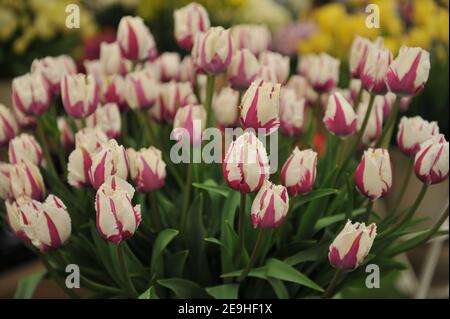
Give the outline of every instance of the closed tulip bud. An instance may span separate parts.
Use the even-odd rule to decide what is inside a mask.
[[[9,200],[5,201],[6,211],[6,220],[12,232],[23,241],[29,241],[27,235],[24,230],[24,227],[29,223],[28,218],[28,214],[36,210],[29,204],[33,204],[34,201],[30,198],[26,197],[21,197],[14,201]],[[38,201],[37,204],[41,204]]]
[[[97,229],[102,237],[106,240],[110,241],[116,245],[120,244],[121,241],[127,239],[133,235],[137,229],[141,221],[141,209],[140,205],[133,206],[132,201],[135,190],[130,184],[123,179],[117,176],[111,176],[101,185],[96,194],[95,208],[96,212],[96,221]]]
[[[362,264],[364,260],[367,256],[372,246],[374,240],[377,234],[377,227],[375,223],[373,223],[367,226],[363,223],[353,223],[349,220],[348,220],[342,231],[338,234],[329,248],[328,256],[330,263],[333,267],[347,271],[352,271]]]
[[[130,108],[134,110],[139,109],[147,109],[153,106],[157,98],[159,89],[159,85],[154,78],[150,77],[149,73],[143,70],[130,73],[126,76],[125,91],[125,98],[127,103]]]
[[[251,209],[251,215],[253,226],[256,228],[275,228],[279,227],[286,217],[289,207],[289,197],[286,188],[281,185],[275,185],[268,180],[264,180],[263,184],[254,199]]]
[[[227,75],[229,81],[232,88],[239,89],[245,89],[249,87],[251,83],[255,80],[260,70],[259,62],[255,56],[247,49],[243,49],[235,52],[231,60],[231,62],[228,68]]]
[[[100,94],[100,88],[92,75],[77,74],[75,75],[65,75],[62,80],[61,87],[61,94],[64,107],[67,113],[74,118],[84,118],[95,111],[99,102]]]
[[[303,76],[299,75],[294,75],[289,78],[289,79],[286,85],[287,88],[293,89],[297,96],[298,98],[303,97],[307,99],[308,92],[311,88],[309,84],[307,79]]]
[[[212,108],[214,113],[214,117],[217,123],[221,126],[225,128],[229,128],[236,127],[238,122],[239,111],[238,107],[239,103],[239,92],[229,87],[224,87],[220,92],[213,100]]]
[[[269,67],[273,69],[276,75],[277,82],[283,84],[286,82],[289,76],[290,64],[289,57],[280,54],[275,52],[265,51],[260,54],[259,59],[261,65]]]
[[[383,120],[387,120],[389,116],[394,103],[396,98],[396,95],[391,92],[388,92],[384,95],[376,95],[374,101],[374,107],[378,108],[379,107],[380,104],[383,111]]]
[[[372,44],[368,39],[358,36],[356,36],[353,41],[351,46],[349,58],[349,64],[351,76],[355,78],[360,78],[362,72],[369,52],[369,50]]]
[[[262,142],[251,132],[246,132],[231,143],[228,149],[222,165],[224,178],[230,187],[242,193],[248,193],[258,190],[262,185],[265,180],[269,178],[269,161],[266,150]]]
[[[187,82],[177,82],[171,81],[171,82],[163,84],[160,86],[158,102],[154,107],[155,111],[154,113],[152,109],[152,114],[155,114],[154,119],[159,122],[165,121],[172,124],[178,109],[187,105],[197,103],[197,99],[193,91],[191,83]],[[159,108],[161,110],[155,110]],[[159,113],[155,113],[159,111]]]
[[[434,136],[421,144],[419,150],[415,156],[415,161],[414,163],[416,176],[424,183],[429,185],[439,183],[445,180],[449,174],[449,144],[445,139],[444,135],[441,134]]]
[[[71,56],[64,54],[60,55],[55,58],[57,59],[59,64],[63,70],[62,73],[62,75],[67,74],[76,74],[77,72],[77,67],[75,62]],[[59,82],[61,79],[60,77]]]
[[[363,135],[361,139],[364,145],[368,145],[380,137],[382,131],[383,119],[383,109],[382,105],[374,103],[372,110],[369,116],[368,122]],[[369,104],[369,98],[367,95],[367,98],[363,98],[363,100],[360,104],[357,113],[357,129],[360,130],[366,113],[367,113]]]
[[[276,84],[278,83],[277,75],[275,70],[273,67],[265,65],[260,65],[259,72],[257,79],[254,81],[262,80],[269,83]]]
[[[373,201],[385,196],[390,191],[392,184],[392,166],[389,154],[386,149],[376,149],[370,148],[365,151],[359,164],[355,172],[355,181],[357,189],[364,195]]]
[[[103,103],[115,103],[123,110],[127,109],[127,106],[125,102],[125,78],[120,75],[116,74],[108,77],[104,77],[102,88],[102,97],[101,99]]]
[[[389,90],[398,95],[415,95],[422,91],[428,78],[430,69],[430,55],[427,51],[417,47],[413,48],[402,46],[397,57],[395,59],[391,64],[387,72],[386,82]]]
[[[385,48],[376,48],[375,46],[371,46],[369,50],[365,64],[360,75],[362,86],[368,91],[373,94],[382,95],[387,93],[386,79],[386,75],[389,67],[392,61],[392,54],[389,49]]]
[[[199,42],[195,46],[196,53],[193,50],[193,55],[194,63],[204,71],[209,74],[217,74],[226,71],[231,61],[232,55],[233,54],[230,30],[226,30],[222,27],[211,27],[204,33],[200,34],[194,40]]]
[[[436,121],[429,122],[418,116],[410,118],[402,117],[399,124],[397,136],[397,144],[399,148],[405,155],[410,156],[414,156],[419,150],[421,144],[429,139],[434,136],[439,135],[439,128]]]
[[[349,84],[350,96],[353,103],[356,103],[360,91],[362,86],[361,80],[360,79],[352,78]]]
[[[162,155],[160,150],[152,146],[148,148],[143,148],[138,151],[131,149],[127,149],[127,155],[129,160],[130,170],[130,174],[137,191],[140,192],[146,192],[161,188],[164,184],[166,176],[166,164],[162,159]]]
[[[233,46],[237,49],[247,49],[251,51],[254,55],[258,56],[262,52],[268,50],[271,44],[271,35],[270,31],[266,25],[260,25],[242,24],[233,26],[231,30],[233,42]]]
[[[7,107],[0,103],[0,145],[7,144],[18,132],[18,125],[16,120],[13,114]]]
[[[126,16],[121,18],[118,26],[117,35],[117,41],[123,56],[129,60],[140,61],[148,58],[152,58],[155,54],[156,47],[154,39],[152,35],[142,19],[143,18],[137,17]]]
[[[66,74],[76,74],[76,66],[72,58],[66,55],[61,55],[53,58],[49,56],[41,59],[37,59],[33,60],[31,67],[31,72],[36,73],[41,73],[47,84],[52,94],[60,94],[60,86],[61,78]]]
[[[8,163],[0,162],[0,199],[6,200],[12,197],[10,186],[10,172],[12,165]]]
[[[307,77],[314,90],[320,93],[326,93],[331,91],[336,88],[338,81],[339,77],[339,73],[340,61],[336,59],[325,53],[321,53],[314,58],[309,61],[310,63],[307,73]]]
[[[192,56],[188,55],[183,58],[180,64],[180,68],[179,73],[180,81],[194,83],[195,79],[195,69],[193,61]]]
[[[59,139],[62,146],[67,149],[71,149],[74,145],[75,141],[74,136],[72,129],[67,121],[64,117],[58,117],[57,120],[57,125],[59,132],[60,139],[59,137]]]
[[[240,119],[242,124],[245,128],[262,129],[268,134],[278,129],[280,123],[279,118],[280,88],[280,84],[274,84],[262,81],[263,80],[256,80],[251,85],[244,95],[243,95],[240,107]]]
[[[297,146],[283,165],[281,173],[281,179],[282,183],[287,189],[290,195],[293,196],[310,192],[314,185],[316,177],[317,153],[310,149],[300,151]]]
[[[103,81],[104,73],[103,75],[102,67],[101,63],[99,59],[94,59],[96,60],[85,60],[83,63],[83,67],[84,65],[86,75],[91,75],[96,83],[100,89],[101,90],[102,89]]]
[[[20,128],[24,128],[24,129],[32,127],[36,124],[36,118],[32,116],[29,116],[24,113],[13,103],[12,110],[12,112]]]
[[[299,59],[297,67],[297,73],[302,76],[307,78],[311,62],[316,58],[316,55],[312,54],[309,54],[300,56],[299,55]]]
[[[180,141],[186,138],[189,138],[189,142],[193,145],[198,145],[201,143],[203,130],[205,129],[206,121],[207,116],[205,108],[201,105],[187,105],[178,109],[174,119],[173,130],[172,134],[173,134],[174,139]]]
[[[124,75],[130,71],[132,66],[131,62],[123,57],[117,42],[108,43],[102,42],[100,46],[100,62],[102,73],[105,75],[112,75],[117,74]]]
[[[99,106],[95,112],[86,119],[86,123],[87,127],[98,127],[102,131],[110,138],[116,138],[120,136],[121,132],[121,116],[118,105],[114,103],[108,103],[101,106]]]
[[[35,73],[28,73],[15,78],[12,83],[12,99],[13,103],[19,110],[27,115],[34,116],[42,115],[49,107],[51,99],[49,88],[44,78],[41,73],[37,72]]]
[[[208,14],[205,8],[201,5],[197,3],[193,2],[179,9],[175,10],[173,14],[174,18],[174,28],[175,38],[179,46],[180,46],[186,50],[191,50],[193,45],[194,37],[197,33],[206,32],[210,27],[210,22]]]
[[[291,136],[297,135],[302,133],[306,124],[306,102],[305,98],[297,96],[296,92],[292,89],[286,88],[282,88],[280,98],[280,131],[284,134]]]
[[[180,55],[175,52],[165,52],[158,57],[151,65],[153,72],[159,80],[163,82],[167,82],[172,80],[179,81],[180,65]]]
[[[118,144],[116,140],[111,139],[104,145],[102,150],[96,154],[92,156],[92,164],[89,171],[89,179],[91,184],[94,189],[98,189],[109,177],[115,175],[123,179],[126,179],[128,175],[128,159],[124,147]]]
[[[341,93],[337,92],[330,95],[327,106],[325,114],[323,121],[327,129],[333,134],[337,136],[344,136],[353,135],[356,131],[357,117],[351,105],[344,97]]]
[[[22,161],[13,165],[10,169],[10,187],[13,198],[18,199],[19,197],[26,196],[36,200],[39,200],[43,198],[45,192],[45,188],[42,176],[37,166],[30,162],[26,161]]]
[[[14,164],[18,163],[23,160],[28,161],[38,166],[42,164],[43,156],[42,150],[40,146],[36,140],[32,135],[26,133],[22,133],[10,141],[9,144],[8,154],[10,163]]]

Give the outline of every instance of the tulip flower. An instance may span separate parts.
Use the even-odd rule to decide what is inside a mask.
[[[205,129],[206,121],[207,116],[205,108],[201,105],[192,105],[190,104],[178,109],[175,116],[173,126],[174,128],[172,132],[174,139],[178,141],[184,140],[185,138],[189,138],[189,142],[193,145],[198,145],[201,143],[203,130]]]
[[[266,150],[262,142],[251,132],[246,132],[231,143],[228,149],[222,165],[224,178],[230,187],[242,193],[248,193],[258,190],[262,185],[264,181],[269,178],[269,161]]]
[[[166,176],[166,164],[162,159],[162,155],[160,150],[152,146],[148,148],[143,148],[138,151],[131,149],[127,149],[127,155],[129,160],[130,174],[137,191],[140,192],[146,192],[161,188],[164,184]]]
[[[240,107],[240,119],[242,124],[245,128],[262,129],[268,134],[269,134],[279,128],[279,112],[280,90],[280,84],[274,84],[262,81],[263,80],[256,80],[251,85],[244,95],[243,95]]]
[[[10,186],[10,172],[12,165],[8,163],[0,162],[0,199],[6,200],[12,197]]]
[[[355,172],[355,180],[356,186],[360,193],[361,193],[373,201],[385,196],[391,188],[392,184],[392,166],[389,154],[386,149],[376,149],[370,148],[364,152],[361,162],[359,164]]]
[[[362,72],[372,43],[368,39],[358,36],[356,36],[353,41],[351,47],[349,58],[349,64],[351,76],[355,78],[360,78]]]
[[[7,107],[0,103],[0,146],[4,144],[7,144],[10,140],[14,138],[18,132],[18,125],[16,120],[13,114]]]
[[[446,141],[444,136],[442,134],[434,136],[421,144],[419,150],[415,156],[415,160],[414,164],[416,176],[424,183],[428,185],[440,183],[448,177],[449,173],[449,143]]]
[[[349,85],[350,95],[352,102],[355,103],[357,102],[358,96],[362,86],[361,80],[360,79],[352,78],[350,81]]]
[[[121,116],[118,105],[114,103],[107,103],[102,106],[98,107],[96,111],[93,114],[86,118],[86,123],[87,127],[97,127],[101,130],[110,138],[116,138],[120,136],[121,132]]]
[[[260,25],[242,24],[233,26],[231,30],[233,42],[234,47],[239,50],[243,49],[247,49],[251,51],[255,56],[259,56],[260,53],[269,49],[271,42],[271,35],[270,31],[266,25]]]
[[[36,140],[32,135],[26,133],[22,133],[10,141],[9,144],[8,154],[10,163],[15,164],[20,162],[24,160],[28,161],[38,166],[42,164],[43,156],[42,150],[40,146]]]
[[[62,75],[67,74],[72,74],[72,75],[77,73],[77,68],[76,64],[74,60],[71,56],[64,54],[57,56],[56,58],[61,68],[63,69],[62,74]],[[60,77],[59,82],[61,79]]]
[[[12,97],[13,105],[19,109],[19,110],[27,115],[34,116],[42,115],[48,108],[51,101],[50,90],[44,78],[41,73],[38,72],[34,73],[28,73],[13,79],[12,86]]]
[[[265,65],[260,65],[258,76],[256,80],[254,81],[262,80],[269,83],[276,84],[278,83],[278,80],[275,68]]]
[[[143,18],[137,17],[126,16],[121,18],[118,26],[117,35],[117,41],[123,56],[129,60],[140,61],[149,58],[151,59],[155,57],[156,53],[156,45],[152,35],[142,19]]]
[[[360,75],[361,82],[364,89],[373,94],[379,95],[383,95],[387,93],[386,79],[386,75],[389,67],[392,61],[392,54],[389,49],[385,48],[377,48],[373,45],[369,50],[364,67],[361,72]]]
[[[299,59],[297,67],[297,73],[302,76],[307,78],[308,76],[309,69],[311,65],[312,61],[316,59],[316,55],[312,54],[309,54],[305,55],[299,56]]]
[[[76,74],[76,67],[75,63],[71,57],[66,55],[59,55],[61,56],[54,57],[48,56],[41,59],[37,59],[33,60],[31,67],[31,73],[41,73],[47,84],[52,94],[60,94],[60,84],[62,77],[66,74]]]
[[[125,102],[125,78],[120,75],[116,74],[111,76],[103,78],[102,89],[102,95],[101,99],[103,103],[114,103],[118,105],[122,110],[126,110],[127,106]]]
[[[339,77],[339,73],[340,61],[336,59],[325,53],[321,53],[309,61],[310,63],[307,70],[307,77],[314,90],[320,93],[326,93],[332,91],[337,85]]]
[[[183,58],[180,64],[179,75],[180,81],[194,83],[195,81],[195,70],[193,61],[192,56],[188,55]]]
[[[161,123],[164,120],[169,123],[172,123],[178,108],[183,107],[190,104],[197,104],[197,99],[193,91],[191,83],[187,82],[178,82],[170,81],[172,82],[165,83],[160,86],[158,101],[159,103],[155,105],[154,109],[160,108],[160,113],[155,113],[152,109],[152,114],[155,115],[154,119]],[[156,116],[159,114],[161,116]]]
[[[128,74],[125,79],[125,98],[127,103],[130,108],[134,110],[139,109],[147,109],[153,106],[158,96],[159,85],[155,79],[151,77],[144,69],[140,71],[136,71]]]
[[[298,147],[295,148],[290,156],[283,165],[281,173],[281,179],[282,183],[287,189],[291,196],[295,196],[298,194],[303,194],[311,191],[314,185],[316,177],[317,153],[310,149],[300,151]]]
[[[436,121],[430,122],[423,119],[419,116],[416,116],[411,118],[402,117],[400,121],[397,136],[397,144],[399,148],[405,155],[409,156],[413,156],[419,151],[421,143],[422,143],[434,136],[439,135],[439,128]]]
[[[289,78],[289,79],[286,85],[287,88],[293,89],[297,96],[298,97],[307,99],[308,93],[308,91],[312,89],[311,88],[309,84],[307,79],[303,76],[299,75],[294,75]]]
[[[338,234],[329,248],[328,256],[330,263],[333,267],[347,271],[352,271],[362,264],[364,260],[367,256],[372,246],[374,240],[377,234],[377,227],[375,223],[373,223],[367,226],[363,223],[353,223],[349,220],[348,220],[342,231]]]
[[[356,131],[356,127],[357,117],[352,107],[348,101],[344,97],[341,93],[337,92],[330,95],[327,106],[324,118],[323,119],[326,128],[333,134],[337,136],[344,136],[353,135]]]
[[[32,127],[36,124],[36,118],[32,116],[29,116],[24,113],[13,103],[13,105],[11,109],[14,116],[20,128],[24,128],[24,129]]]
[[[364,145],[368,145],[374,141],[378,139],[382,132],[383,118],[383,109],[382,105],[374,103],[372,110],[369,116],[368,122],[363,135],[361,139]],[[369,96],[365,96],[360,104],[357,113],[357,129],[360,130],[366,113],[367,113],[370,101],[369,100]]]
[[[67,113],[74,118],[84,118],[95,111],[99,102],[100,94],[100,88],[92,75],[77,74],[75,75],[65,75],[62,80],[61,85],[61,94],[64,107]]]
[[[179,9],[175,10],[173,14],[174,18],[174,28],[175,38],[179,46],[180,46],[186,50],[191,50],[194,41],[194,37],[197,33],[201,33],[207,31],[210,27],[210,22],[208,14],[205,8],[201,5],[197,3],[193,2]]]
[[[42,176],[37,166],[31,162],[23,160],[11,166],[10,171],[10,187],[13,198],[17,199],[22,196],[26,196],[36,200],[40,200],[44,195],[45,191],[45,187]]]
[[[27,225],[28,221],[27,216],[27,212],[33,211],[33,208],[29,204],[34,202],[31,198],[25,197],[21,197],[14,201],[9,200],[5,201],[6,211],[6,221],[10,228],[13,233],[19,238],[24,241],[30,241],[26,234],[23,228]]]
[[[98,153],[92,156],[92,164],[89,171],[89,179],[91,184],[94,189],[98,189],[109,177],[115,175],[123,179],[126,179],[128,175],[128,159],[124,147],[118,144],[116,140],[112,139],[108,141]]]
[[[289,76],[290,64],[289,57],[280,54],[275,52],[265,51],[260,54],[259,59],[261,65],[266,66],[273,69],[275,73],[277,82],[278,83],[284,84]]]
[[[249,87],[251,83],[255,80],[260,70],[259,62],[255,56],[247,49],[243,49],[235,52],[231,60],[231,62],[228,68],[227,75],[229,81],[232,88],[237,89],[245,89]]]
[[[398,95],[415,95],[422,91],[428,78],[430,69],[430,55],[427,51],[417,47],[413,48],[402,46],[397,57],[395,59],[391,64],[387,72],[386,82],[389,90]]]
[[[229,128],[236,127],[238,121],[239,111],[238,107],[239,103],[239,92],[229,87],[224,87],[220,92],[213,100],[213,104],[212,107],[214,114],[215,119],[217,124],[218,124],[224,128]]]
[[[67,121],[64,117],[58,117],[57,120],[57,126],[59,131],[60,137],[59,139],[61,144],[64,148],[69,149],[73,147],[75,142],[74,135],[72,131],[72,129]]]
[[[377,108],[381,107],[383,111],[383,121],[388,119],[390,113],[396,98],[396,95],[391,92],[388,92],[384,95],[376,95],[374,99],[374,107]]]
[[[102,67],[101,63],[99,59],[94,59],[96,60],[85,60],[83,63],[83,67],[84,65],[86,75],[91,75],[93,78],[95,82],[101,91],[103,83],[103,78],[105,75],[103,74]]]
[[[289,88],[281,88],[280,103],[280,131],[284,134],[291,136],[297,135],[302,133],[305,127],[306,123],[306,102],[305,98],[301,97],[299,98],[294,90]]]
[[[163,82],[167,82],[172,80],[176,81],[179,80],[180,68],[180,55],[175,52],[165,52],[158,57],[151,65],[151,68],[156,78]]]
[[[120,244],[121,241],[127,239],[133,235],[137,229],[141,221],[141,209],[140,205],[133,206],[131,201],[134,195],[135,190],[130,184],[123,179],[117,176],[110,176],[101,187],[97,190],[95,204],[97,229],[102,237],[106,240],[110,241],[116,245]]]
[[[285,186],[279,185],[275,185],[268,180],[264,180],[263,184],[254,199],[251,209],[251,215],[253,226],[256,228],[275,228],[279,227],[286,217],[289,207],[289,197]]]
[[[100,62],[102,74],[107,75],[112,75],[117,74],[124,75],[130,71],[132,66],[131,62],[123,57],[117,42],[108,43],[102,42],[100,46]]]

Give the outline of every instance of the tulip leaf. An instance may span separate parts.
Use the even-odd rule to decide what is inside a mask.
[[[159,297],[157,295],[153,286],[151,286],[143,293],[137,298],[140,299],[159,299]]]
[[[253,277],[261,279],[267,279],[266,275],[267,269],[266,265],[262,267],[254,268],[249,272],[247,276],[249,277]],[[239,277],[241,274],[243,270],[244,269],[242,269],[234,271],[224,274],[221,275],[221,278],[228,278]]]
[[[320,256],[320,248],[319,250],[317,246],[316,247],[309,249],[301,251],[289,257],[284,260],[285,263],[291,266],[294,266],[301,263],[311,261],[316,261]]]
[[[17,287],[14,297],[16,299],[30,299],[32,298],[37,287],[44,277],[46,276],[47,272],[45,271],[40,271],[42,272],[37,272],[30,275],[20,280]]]
[[[234,252],[233,245],[233,237],[229,230],[227,223],[233,223],[240,199],[240,194],[237,192],[231,191],[224,203],[221,215],[223,221],[221,224],[220,238],[220,242],[226,247],[221,254],[221,272],[229,272],[235,269],[231,258]]]
[[[170,255],[166,258],[165,263],[166,267],[165,270],[168,276],[175,277],[183,277],[183,272],[186,262],[187,259],[189,255],[189,251],[187,250],[182,250]]]
[[[337,223],[346,219],[347,215],[346,213],[340,213],[342,214],[338,214],[330,216],[326,216],[319,219],[316,224],[314,228],[315,233],[316,232],[333,224]],[[354,217],[362,215],[367,210],[364,208],[360,208],[355,210],[351,213],[351,217]]]
[[[165,229],[159,233],[155,241],[153,246],[153,250],[151,260],[151,269],[152,273],[156,273],[156,268],[161,257],[162,253],[164,250],[169,244],[179,233],[179,231],[174,229]]]
[[[268,276],[267,280],[276,294],[277,298],[282,299],[289,299],[289,293],[285,285],[281,280],[269,277]]]
[[[337,189],[331,188],[327,188],[325,189],[318,189],[311,192],[307,194],[299,196],[294,199],[294,202],[292,207],[292,211],[294,211],[305,204],[317,199],[336,194],[340,191]]]
[[[172,291],[176,296],[178,298],[184,299],[189,298],[208,298],[209,296],[202,287],[200,287],[197,283],[187,280],[179,278],[170,278],[166,279],[162,279],[157,281],[158,284]]]
[[[231,191],[229,187],[222,185],[213,185],[210,183],[205,183],[192,183],[193,186],[197,188],[202,189],[214,194],[218,194],[226,198],[227,198],[230,192]]]
[[[224,284],[218,286],[210,287],[206,288],[206,292],[210,295],[216,299],[237,299],[238,297],[239,284]]]

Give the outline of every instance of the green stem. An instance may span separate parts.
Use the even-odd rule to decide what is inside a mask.
[[[332,297],[334,294],[334,290],[340,279],[342,272],[342,270],[340,269],[336,269],[336,270],[333,277],[330,282],[326,290],[322,296],[323,299],[327,299]]]
[[[79,299],[80,297],[76,292],[71,289],[69,289],[66,285],[64,281],[61,277],[53,268],[50,264],[47,259],[43,254],[39,254],[39,256],[42,262],[50,275],[55,281],[60,288],[66,292],[69,296],[70,297],[74,299]]]
[[[406,169],[406,175],[403,180],[399,193],[394,203],[392,210],[389,211],[393,214],[397,212],[399,206],[404,196],[406,189],[409,184],[410,179],[412,175],[414,162],[413,158],[408,158],[408,165]]]
[[[215,80],[215,75],[209,75],[207,76],[206,95],[205,102],[204,104],[207,114],[206,128],[210,127],[211,123],[212,115],[211,117],[212,109],[212,103],[214,90]]]
[[[37,132],[43,151],[45,160],[49,170],[54,176],[58,176],[53,163],[49,150],[48,144],[46,138],[42,121],[42,117],[39,117],[37,121]]]
[[[152,124],[148,121],[146,121],[147,115],[145,111],[141,111],[143,112],[135,112],[135,115],[141,127],[142,131],[144,135],[144,139],[143,144],[146,146],[150,145],[154,145],[155,141],[154,138],[153,133],[151,130],[150,124]]]
[[[354,105],[353,106],[353,107],[355,111],[356,112],[357,112],[361,101],[363,90],[362,84],[361,87],[359,91]]]
[[[369,222],[371,214],[373,210],[374,201],[370,200],[369,200],[368,204],[367,202],[365,217],[366,223]]]
[[[246,204],[246,195],[245,193],[241,193],[240,198],[239,214],[238,227],[238,234],[240,242],[239,246],[242,251],[245,247],[245,220],[246,216],[245,212]]]
[[[248,274],[251,270],[255,263],[257,258],[259,249],[261,245],[263,236],[263,228],[260,228],[257,237],[256,242],[254,247],[249,261],[246,268],[245,268],[241,274],[238,279],[238,283],[245,279]]]
[[[383,147],[388,147],[392,137],[395,122],[397,117],[399,105],[400,103],[401,97],[397,95],[391,111],[389,115],[388,120],[382,131],[382,133],[375,146],[376,148]]]
[[[119,265],[121,269],[122,274],[124,283],[126,285],[126,289],[130,297],[136,297],[139,295],[135,289],[130,277],[126,263],[124,254],[124,250],[123,247],[125,243],[120,243],[117,247]]]
[[[149,193],[151,209],[151,213],[153,222],[155,229],[157,232],[163,229],[160,218],[161,218],[160,215],[157,203],[156,197],[154,191],[150,191]]]
[[[183,193],[184,195],[182,211],[181,222],[180,227],[181,231],[184,231],[185,226],[189,207],[192,179],[192,163],[188,164],[187,171],[186,182]]]

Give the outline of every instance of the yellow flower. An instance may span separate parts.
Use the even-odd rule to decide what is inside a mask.
[[[422,24],[426,24],[429,19],[433,19],[437,14],[438,9],[433,0],[414,0],[413,7],[414,5],[413,16],[413,20],[414,24],[420,25]]]
[[[347,18],[347,14],[344,6],[340,3],[333,3],[335,4],[330,4],[320,7],[314,11],[314,17],[321,29],[325,31],[332,31],[336,26],[336,25],[343,21]]]
[[[16,18],[13,11],[6,8],[1,8],[0,11],[0,40],[7,40],[13,33],[16,29],[18,24],[17,23]]]
[[[411,47],[415,47],[428,48],[431,46],[431,41],[432,39],[429,34],[426,30],[425,28],[414,27],[412,28],[411,28],[409,33],[406,35],[405,40],[405,44]]]
[[[332,36],[328,33],[319,31],[307,39],[300,42],[298,46],[299,48],[299,52],[302,54],[316,53],[323,52],[330,52],[332,48],[333,44],[333,40]]]
[[[401,45],[400,40],[399,42],[398,37],[386,36],[387,37],[383,37],[384,41],[384,46],[390,50],[394,56],[396,56]]]
[[[397,12],[397,2],[390,0],[375,0],[374,3],[379,7],[380,21],[380,26],[383,32],[388,34],[397,36],[401,35],[403,29],[401,20]]]
[[[438,27],[437,28],[437,38],[441,41],[447,45],[449,45],[449,13],[448,11],[444,9],[440,9],[438,15],[436,19]]]

